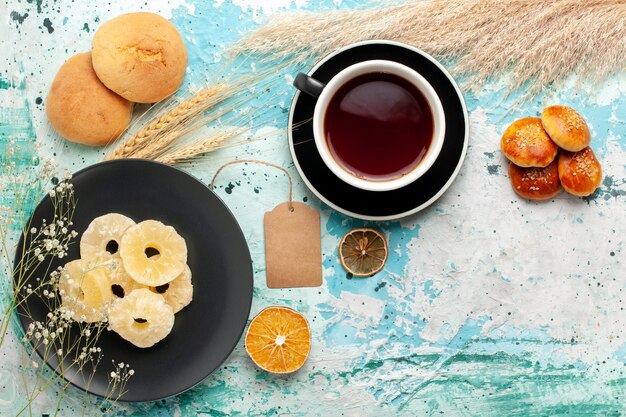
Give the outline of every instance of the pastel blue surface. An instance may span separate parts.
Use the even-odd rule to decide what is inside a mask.
[[[288,305],[304,313],[312,326],[313,347],[306,365],[293,376],[272,376],[254,367],[241,342],[223,367],[197,387],[177,397],[153,403],[114,405],[108,414],[115,416],[219,416],[242,415],[326,416],[467,415],[496,416],[625,415],[626,347],[624,340],[624,237],[626,233],[626,135],[626,74],[625,70],[594,87],[568,82],[522,105],[514,105],[519,94],[503,99],[507,85],[495,83],[479,95],[465,94],[472,127],[466,161],[452,187],[429,209],[399,221],[369,222],[349,218],[321,204],[300,180],[287,148],[287,113],[294,92],[289,78],[305,68],[280,67],[269,91],[246,103],[246,108],[267,108],[262,119],[254,121],[255,143],[217,151],[188,170],[208,184],[220,165],[236,158],[260,158],[287,167],[294,181],[294,198],[321,210],[324,282],[321,288],[273,290],[266,287],[262,214],[287,198],[287,182],[280,172],[261,166],[234,166],[219,174],[217,191],[239,220],[251,250],[256,275],[252,316],[269,305]],[[102,159],[104,151],[66,143],[50,128],[45,116],[45,98],[56,69],[72,54],[90,49],[91,36],[101,23],[121,13],[140,9],[164,14],[181,30],[188,49],[189,67],[180,96],[215,79],[225,64],[220,52],[265,21],[267,12],[289,9],[321,10],[357,7],[366,1],[195,1],[161,0],[140,4],[84,4],[56,2],[6,2],[0,10],[0,39],[9,39],[7,53],[0,58],[0,140],[39,145],[41,157],[52,157],[63,167],[74,171]],[[605,171],[601,188],[584,200],[563,193],[550,201],[536,203],[518,198],[510,188],[506,161],[499,149],[500,135],[514,119],[539,115],[544,105],[566,103],[584,115],[592,132],[592,146]],[[387,236],[390,254],[385,269],[370,279],[357,278],[345,273],[337,257],[337,242],[353,227],[374,226]],[[24,404],[19,366],[22,348],[13,338],[0,349],[0,415],[13,416]],[[70,387],[59,415],[82,415],[83,401],[87,403],[86,415],[98,414],[99,400]],[[33,404],[33,415],[54,412],[58,392],[52,388]],[[243,60],[239,72],[247,72],[256,63]]]

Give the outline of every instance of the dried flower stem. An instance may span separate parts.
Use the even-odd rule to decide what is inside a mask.
[[[77,232],[73,230],[73,217],[77,202],[69,174],[60,175],[50,160],[41,163],[40,159],[10,140],[0,158],[3,174],[0,178],[0,194],[4,201],[11,201],[11,207],[0,206],[0,266],[9,273],[0,275],[0,350],[18,314],[31,321],[22,333],[18,323],[15,327],[16,335],[24,347],[21,371],[23,390],[18,396],[19,402],[16,415],[33,414],[33,404],[46,390],[53,389],[58,397],[53,405],[56,416],[64,401],[64,393],[76,376],[81,375],[87,382],[87,391],[103,353],[96,344],[102,331],[106,329],[105,325],[78,323],[74,324],[71,316],[61,302],[61,291],[58,287],[60,268],[52,270],[59,259],[66,259],[70,245],[75,243]],[[51,187],[48,193],[52,205],[51,218],[43,219],[40,224],[34,224],[28,218],[33,207],[45,195],[44,191]],[[121,373],[121,377],[111,381],[106,400],[115,402],[123,392],[125,384],[133,371],[129,369]],[[47,315],[33,314],[29,306],[31,300],[46,307]],[[23,237],[17,261],[12,262],[16,247],[12,243],[21,233]],[[115,370],[120,373],[119,365]]]
[[[432,0],[410,0],[401,5],[358,10],[329,11],[320,13],[302,12],[279,14],[270,19],[270,23],[254,32],[230,49],[229,53],[255,55],[271,62],[289,61],[293,64],[308,64],[311,58],[319,58],[337,49],[354,42],[373,39],[397,40],[417,47],[447,62],[455,74],[468,76],[465,85],[476,92],[492,77],[512,75],[511,90],[526,88],[529,93],[538,93],[553,83],[560,82],[575,71],[581,79],[597,81],[626,66],[626,4],[625,0],[462,0],[454,1]],[[530,80],[536,81],[529,85],[525,84]]]

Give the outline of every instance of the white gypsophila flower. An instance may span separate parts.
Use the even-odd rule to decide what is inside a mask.
[[[63,351],[62,349],[58,349],[57,351],[57,355],[60,356],[62,356],[63,352]]]
[[[111,379],[112,378],[116,378],[117,376],[116,372],[113,372],[113,370],[110,374]]]
[[[33,361],[31,363],[34,369],[37,369],[39,366],[37,362]]]
[[[34,227],[30,229],[30,232],[33,234],[35,234],[37,231],[38,230]]]
[[[128,372],[128,373],[130,376],[134,375],[135,372],[134,369],[130,369]]]

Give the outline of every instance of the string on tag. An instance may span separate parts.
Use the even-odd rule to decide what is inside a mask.
[[[225,168],[231,165],[242,163],[256,163],[276,168],[283,172],[287,177],[289,181],[289,186],[288,207],[290,212],[293,212],[295,210],[292,201],[292,179],[288,171],[284,168],[275,164],[268,162],[260,160],[247,159],[245,160],[237,160],[231,161],[220,166],[214,175],[211,181],[210,186],[210,190],[214,189],[214,184],[217,177],[221,172]]]

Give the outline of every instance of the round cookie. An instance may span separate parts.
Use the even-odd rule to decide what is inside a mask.
[[[504,133],[501,139],[501,147],[502,151],[509,160],[520,167],[546,167],[554,160],[558,152],[558,147],[550,138],[542,126],[541,119],[529,117],[518,120],[509,126]]]
[[[590,133],[587,125],[583,118],[574,110],[569,107],[556,105],[545,108],[542,113],[541,119],[543,127],[551,138],[558,146],[567,151],[576,152],[581,150],[588,146],[590,142]]]
[[[558,169],[559,177],[564,188],[568,192],[574,195],[582,197],[590,195],[598,188],[601,183],[602,177],[602,168],[591,148],[589,147],[574,153],[565,151],[561,152],[558,161]]]
[[[92,66],[91,54],[88,52],[75,55],[67,60],[58,71],[52,83],[46,102],[46,114],[51,125],[61,136],[70,141],[90,146],[101,146],[113,142],[125,131],[131,121],[132,104],[109,89],[99,80]]]
[[[513,189],[517,194],[526,199],[537,200],[544,200],[552,198],[561,192],[562,188],[559,180],[558,169],[558,161],[556,159],[546,167],[542,168],[533,167],[529,168],[520,167],[512,163],[509,164],[509,175]]]
[[[152,13],[139,12],[121,15],[104,23],[95,33],[92,45],[92,58],[94,68],[98,76],[106,86],[128,100],[140,103],[152,103],[157,102],[173,94],[182,84],[187,63],[187,52],[182,38],[176,27],[163,17]]]

